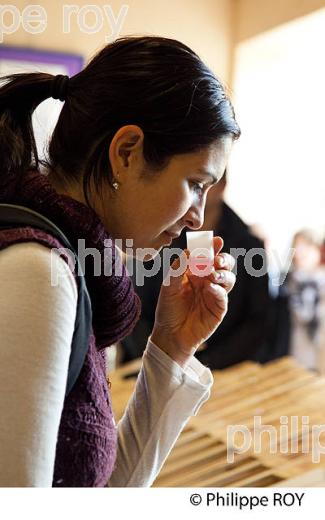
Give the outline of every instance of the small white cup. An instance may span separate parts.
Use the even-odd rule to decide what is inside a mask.
[[[214,258],[213,235],[213,231],[197,231],[195,232],[186,232],[187,242],[187,249],[190,251],[189,264],[190,271],[197,276],[208,276],[214,268]]]

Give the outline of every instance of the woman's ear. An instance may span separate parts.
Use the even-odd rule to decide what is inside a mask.
[[[127,169],[139,159],[139,154],[141,154],[142,156],[144,135],[142,129],[135,125],[126,125],[118,130],[111,141],[109,149],[109,158],[113,173],[113,174],[117,172],[121,173],[126,169]]]

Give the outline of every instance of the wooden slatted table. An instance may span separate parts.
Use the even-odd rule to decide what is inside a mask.
[[[285,357],[263,365],[252,362],[245,362],[221,371],[214,371],[214,382],[210,398],[201,408],[197,416],[192,417],[181,434],[155,482],[153,487],[254,487],[296,485],[305,486],[311,485],[325,486],[325,455],[319,454],[319,462],[313,462],[312,452],[315,458],[316,435],[315,428],[319,425],[325,425],[325,379],[299,366],[293,358]],[[141,365],[141,360],[136,360],[121,367],[110,374],[112,396],[115,416],[117,421],[121,417],[135,385],[136,377],[124,378],[137,372]],[[232,448],[243,444],[243,432],[227,438],[227,428],[231,425],[241,425],[248,436],[253,436],[254,417],[260,417],[261,426],[272,425],[272,434],[256,432],[256,438],[244,453],[233,452],[233,462],[228,462]],[[325,446],[325,426],[324,432],[319,438],[321,445]],[[308,443],[314,450],[308,449]]]

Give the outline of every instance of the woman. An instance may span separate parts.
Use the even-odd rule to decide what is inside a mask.
[[[195,277],[189,271],[172,277],[170,285],[162,287],[156,313],[156,321],[143,358],[143,364],[134,393],[119,424],[115,425],[105,375],[105,348],[129,334],[139,316],[139,302],[123,267],[122,276],[94,273],[88,256],[85,261],[85,276],[93,311],[92,332],[84,365],[70,395],[64,396],[76,312],[77,292],[74,274],[63,258],[50,252],[61,245],[54,237],[37,229],[21,228],[0,230],[0,273],[1,277],[0,324],[0,401],[1,425],[0,434],[1,486],[150,486],[186,422],[209,396],[212,379],[211,372],[193,357],[197,347],[214,332],[222,320],[227,308],[227,294],[234,286],[233,259],[221,253],[222,238],[214,238],[216,273],[205,278]],[[107,238],[120,239],[124,246],[132,238],[133,249],[148,248],[157,252],[185,227],[198,230],[202,224],[206,195],[211,185],[220,179],[225,169],[233,141],[240,133],[231,105],[220,83],[192,50],[176,40],[157,37],[126,37],[109,44],[78,74],[71,78],[40,73],[13,75],[0,90],[1,129],[0,202],[20,204],[44,215],[62,230],[76,249],[80,238],[86,247],[99,252],[102,265]],[[31,122],[32,113],[37,105],[50,96],[65,102],[50,142],[47,161],[38,160]],[[113,253],[112,264],[119,262],[118,254]],[[50,284],[54,273],[59,283]],[[178,258],[171,268],[178,269]]]

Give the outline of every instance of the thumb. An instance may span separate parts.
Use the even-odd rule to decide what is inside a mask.
[[[214,251],[214,255],[217,255],[222,249],[224,245],[224,241],[223,241],[222,237],[218,236],[214,237],[213,238],[213,243]]]

